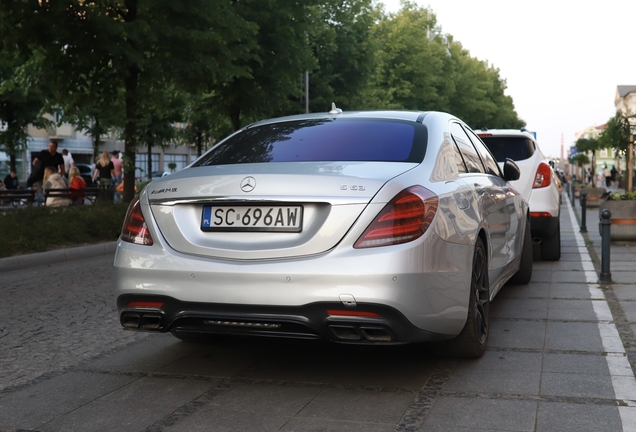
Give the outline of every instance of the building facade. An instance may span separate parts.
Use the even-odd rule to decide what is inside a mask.
[[[31,172],[31,164],[36,154],[47,148],[50,141],[58,142],[58,153],[65,149],[72,155],[75,163],[89,165],[94,163],[94,152],[92,139],[82,131],[78,130],[71,124],[63,124],[46,129],[40,129],[29,125],[27,132],[29,136],[27,148],[17,155],[17,174],[21,182],[25,182]],[[171,145],[169,146],[153,146],[151,150],[152,172],[165,171],[169,172],[181,170],[196,159],[196,148],[188,145],[178,146]],[[148,163],[148,149],[144,146],[139,146],[135,162],[136,170],[135,177],[141,181],[148,179],[149,175],[147,171]],[[98,148],[98,154],[104,151],[112,152],[119,151],[123,153],[125,145],[123,141],[107,135],[101,138]],[[0,152],[0,180],[8,173],[9,165],[8,155]],[[50,116],[49,120],[56,120]]]

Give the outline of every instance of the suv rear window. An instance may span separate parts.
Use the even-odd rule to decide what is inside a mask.
[[[529,158],[534,154],[535,150],[533,141],[525,137],[484,136],[480,136],[481,140],[484,142],[498,162],[505,162],[506,158],[510,158],[514,161],[524,160]]]
[[[224,141],[197,160],[192,166],[203,166],[248,163],[282,162],[351,161],[422,162],[425,152],[427,132],[423,125],[407,121],[374,119],[314,119],[265,124],[248,128]]]

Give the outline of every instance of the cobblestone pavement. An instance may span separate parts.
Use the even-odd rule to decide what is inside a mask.
[[[98,257],[7,272],[0,273],[0,293],[2,297],[0,304],[0,392],[9,386],[26,383],[43,374],[64,369],[107,350],[116,348],[144,338],[147,334],[122,331],[118,322],[112,288],[112,254]]]

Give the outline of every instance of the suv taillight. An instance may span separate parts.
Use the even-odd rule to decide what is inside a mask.
[[[365,248],[399,244],[412,241],[422,236],[431,224],[437,211],[439,199],[434,193],[420,186],[414,186],[401,192],[392,199],[382,210],[357,241],[353,248]]]
[[[543,188],[549,186],[551,183],[551,168],[546,162],[541,162],[538,167],[535,176],[533,184],[533,189],[538,188]]]
[[[124,241],[136,244],[145,245],[153,245],[153,241],[150,234],[139,204],[139,197],[137,194],[130,204],[122,227],[121,238]]]

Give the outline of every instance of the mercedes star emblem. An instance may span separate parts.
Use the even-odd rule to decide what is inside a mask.
[[[241,181],[240,187],[242,191],[248,193],[255,189],[256,183],[256,182],[254,178],[250,176],[248,176]]]

